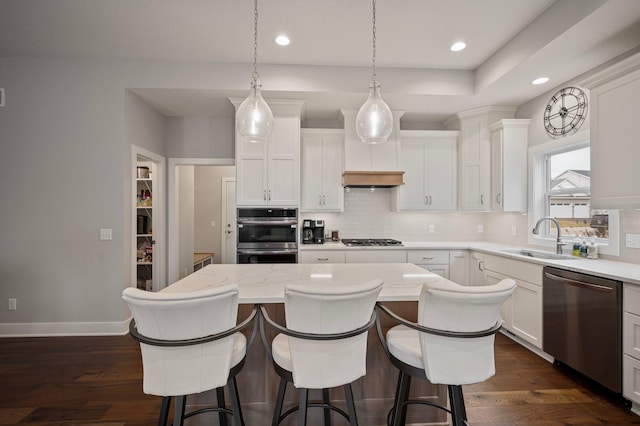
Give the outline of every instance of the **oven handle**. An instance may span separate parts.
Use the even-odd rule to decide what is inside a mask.
[[[295,220],[237,220],[238,225],[239,224],[264,225],[291,225],[296,224],[299,222],[298,221],[294,219]]]
[[[237,253],[240,254],[246,254],[250,255],[261,254],[265,254],[269,255],[274,254],[297,254],[297,250],[295,249],[270,250],[246,250],[242,249],[244,250],[238,250]]]
[[[597,291],[609,293],[614,291],[614,289],[610,287],[606,286],[589,283],[574,280],[566,278],[547,272],[545,272],[545,276],[550,279],[551,279],[567,284],[581,287]]]

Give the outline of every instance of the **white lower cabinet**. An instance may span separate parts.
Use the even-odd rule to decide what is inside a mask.
[[[624,288],[623,301],[624,305],[623,322],[623,396],[633,402],[635,413],[640,412],[640,286],[624,283]]]
[[[468,272],[468,285],[475,286],[479,286],[486,285],[485,279],[484,262],[484,253],[475,251],[470,251],[468,265],[469,265]]]
[[[315,264],[328,263],[345,263],[345,251],[313,250],[300,250],[299,253],[299,263]]]
[[[420,250],[416,251],[407,251],[407,262],[412,263],[443,277],[449,279],[450,274],[449,251],[443,250]]]
[[[406,251],[400,250],[352,250],[345,253],[346,263],[407,263],[407,256]]]
[[[449,280],[461,285],[469,285],[469,250],[454,250],[449,252]]]
[[[542,304],[542,265],[490,255],[484,255],[484,269],[485,281],[487,285],[493,284],[505,278],[512,278],[516,283],[516,288],[511,298],[504,304],[501,312],[504,320],[503,327],[519,337],[542,350],[542,323],[543,319]]]

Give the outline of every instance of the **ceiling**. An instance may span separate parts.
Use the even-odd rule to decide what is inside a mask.
[[[486,105],[520,105],[614,58],[637,50],[640,45],[640,0],[377,0],[376,65],[383,96],[393,109],[406,110],[406,121],[441,121],[456,112]],[[185,116],[206,115],[213,105],[228,104],[228,97],[246,97],[253,56],[253,0],[0,0],[0,57],[43,57],[158,61],[159,68],[167,63],[219,64],[242,70],[241,85],[196,88],[131,88],[164,115]],[[318,120],[335,118],[338,108],[357,108],[365,100],[371,73],[372,46],[371,1],[365,0],[261,0],[259,4],[259,27],[258,64],[265,97],[306,99],[305,117]],[[274,37],[283,32],[292,39],[288,47],[275,45]],[[454,54],[448,47],[458,39],[467,42],[467,49]],[[529,83],[538,76],[550,77],[549,83],[537,87]]]

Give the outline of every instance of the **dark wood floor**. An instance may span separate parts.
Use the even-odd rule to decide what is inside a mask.
[[[142,370],[138,345],[128,336],[109,337],[0,338],[0,425],[79,425],[126,426],[155,424],[161,398],[142,394]],[[640,418],[629,412],[620,401],[601,391],[586,381],[550,364],[502,335],[498,335],[496,342],[496,375],[484,383],[464,387],[468,415],[472,425],[527,426],[581,425],[640,425]],[[266,418],[263,425],[247,425],[260,426],[270,424]]]

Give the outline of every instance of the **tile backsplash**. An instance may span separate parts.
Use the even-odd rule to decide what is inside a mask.
[[[441,212],[391,212],[392,200],[394,189],[378,188],[374,190],[358,188],[345,189],[344,213],[302,213],[300,218],[325,219],[325,231],[328,235],[331,230],[340,230],[340,238],[391,238],[403,241],[480,241],[484,240],[484,234],[478,233],[478,225],[483,225],[485,213]],[[433,233],[429,232],[431,225]]]
[[[325,233],[329,235],[332,230],[339,230],[340,238],[389,238],[405,241],[421,242],[438,241],[485,241],[522,246],[528,246],[528,235],[530,231],[526,214],[519,213],[469,212],[394,212],[391,207],[394,189],[367,189],[353,188],[345,191],[344,213],[302,213],[300,218],[325,219]],[[601,256],[610,259],[640,264],[640,249],[625,248],[625,233],[640,234],[640,210],[622,210],[620,214],[620,256]],[[483,233],[478,232],[479,225],[483,227]]]

